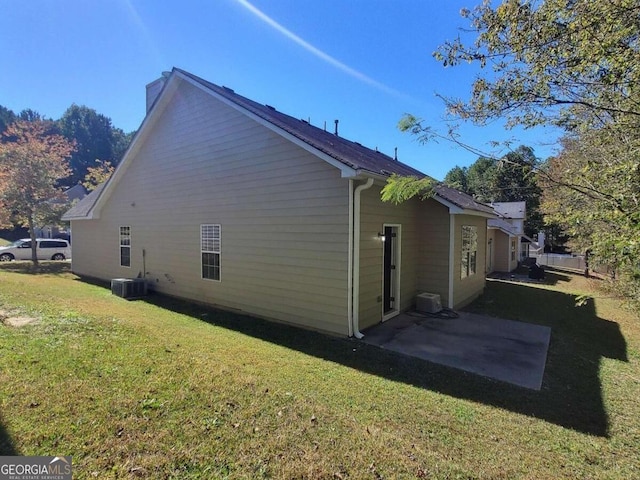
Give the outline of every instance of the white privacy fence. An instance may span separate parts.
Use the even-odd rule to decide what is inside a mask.
[[[586,268],[585,255],[554,254],[550,253],[545,253],[537,254],[533,251],[530,256],[535,259],[538,265],[574,270],[583,273]],[[590,259],[589,266],[590,273],[597,273],[603,275],[612,275],[612,271],[605,265],[600,265],[593,260],[595,259]]]
[[[532,252],[531,257],[536,259],[537,265],[549,266],[584,271],[585,267],[586,267],[584,255],[577,255],[557,254],[545,253],[537,255]]]

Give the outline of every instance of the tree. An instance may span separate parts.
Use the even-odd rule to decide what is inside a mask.
[[[441,46],[433,55],[447,67],[469,62],[478,64],[483,68],[491,67],[491,74],[477,77],[472,86],[470,100],[445,99],[451,113],[480,124],[492,118],[506,118],[509,125],[524,125],[553,124],[572,129],[579,125],[599,126],[613,121],[637,126],[640,121],[640,94],[637,87],[640,81],[640,50],[638,40],[640,29],[640,4],[635,0],[507,0],[494,8],[491,1],[486,0],[473,10],[464,9],[461,14],[470,20],[475,41],[466,46],[460,37]]]
[[[445,177],[444,183],[452,187],[464,192],[468,192],[468,168],[456,166],[448,172]]]
[[[38,263],[36,254],[35,227],[38,224],[52,223],[52,219],[59,218],[66,205],[64,199],[63,190],[59,185],[60,180],[68,176],[70,172],[67,160],[70,156],[74,148],[73,144],[60,135],[49,133],[51,126],[50,122],[37,121],[31,122],[20,120],[11,124],[3,134],[5,141],[0,143],[0,212],[4,212],[4,217],[0,219],[5,226],[10,222],[16,222],[29,228],[32,245],[32,258],[35,265]]]
[[[543,225],[543,219],[540,210],[540,197],[542,192],[537,183],[535,170],[539,164],[532,148],[521,146],[499,159],[495,159],[481,156],[471,165],[467,168],[454,167],[446,176],[444,183],[471,195],[477,200],[484,203],[525,201],[527,210],[527,218],[525,222],[525,234],[532,236],[539,231]]]
[[[640,275],[637,264],[637,246],[640,235],[640,214],[636,202],[640,172],[640,18],[640,3],[636,0],[506,0],[494,7],[490,0],[472,10],[463,9],[462,15],[471,21],[471,43],[460,37],[441,46],[433,55],[447,67],[473,62],[483,69],[471,86],[471,97],[467,101],[443,97],[449,113],[455,118],[471,121],[480,125],[495,119],[506,119],[506,127],[519,126],[554,125],[563,128],[566,133],[561,154],[535,169],[539,180],[544,179],[544,208],[548,218],[554,219],[569,228],[578,244],[589,248],[623,274],[620,285],[628,287],[634,299],[640,302]],[[401,128],[427,139],[437,135],[413,116],[407,116],[400,124]],[[463,145],[454,129],[444,137]]]
[[[465,192],[473,196],[481,202],[491,202],[498,201],[499,195],[496,185],[497,160],[487,157],[481,156],[468,168],[467,175],[467,181],[468,187]]]
[[[0,105],[0,134],[5,131],[8,126],[16,120],[16,116],[13,111],[5,107]]]
[[[87,191],[92,191],[99,185],[107,181],[115,170],[109,161],[98,161],[95,167],[88,167],[88,171],[82,184]]]
[[[29,108],[23,110],[18,114],[17,119],[22,120],[27,122],[50,121],[50,120],[43,117],[40,113]],[[52,126],[53,128],[53,124],[49,124]]]
[[[70,141],[75,141],[77,147],[70,160],[72,175],[64,182],[69,186],[74,185],[82,181],[88,173],[88,168],[96,166],[97,161],[108,161],[115,165],[119,162],[131,139],[123,131],[112,126],[111,119],[85,106],[79,106],[74,104],[65,111],[57,123],[62,135]]]
[[[545,171],[546,175],[541,180],[543,187],[542,208],[549,220],[557,222],[571,235],[575,247],[583,251],[591,250],[595,257],[631,279],[640,279],[640,266],[637,262],[640,254],[640,135],[615,125],[567,136],[562,141],[563,147],[559,155],[548,160]],[[640,286],[636,283],[635,295],[640,299]]]

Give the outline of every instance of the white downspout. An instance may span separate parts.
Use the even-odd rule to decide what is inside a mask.
[[[360,250],[361,224],[360,220],[361,200],[361,192],[371,187],[374,181],[373,178],[369,178],[366,183],[355,187],[353,205],[354,203],[353,240],[353,269],[352,312],[352,335],[359,339],[365,337],[359,330],[359,303],[360,257]]]
[[[348,335],[349,337],[353,336],[353,295],[352,297],[353,289],[353,213],[353,201],[354,183],[353,179],[349,179],[348,200],[348,219],[349,223],[348,236],[348,309]]]
[[[449,278],[448,287],[449,285],[448,304],[448,308],[453,309],[454,303],[454,271],[455,249],[455,215],[450,213],[449,221],[450,225],[449,232]]]

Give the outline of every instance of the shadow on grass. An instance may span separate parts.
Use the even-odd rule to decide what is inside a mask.
[[[627,362],[626,343],[617,323],[598,317],[592,300],[577,308],[574,295],[534,287],[535,283],[551,285],[571,280],[569,275],[555,271],[547,271],[545,282],[537,282],[489,279],[484,295],[466,309],[471,312],[549,326],[552,332],[542,389],[537,391],[520,388],[458,370],[370,346],[353,339],[340,338],[208,307],[194,303],[160,295],[147,296],[147,301],[160,307],[299,351],[365,372],[459,398],[467,399],[541,419],[564,427],[599,436],[608,436],[609,422],[603,399],[599,371],[602,357]],[[31,262],[0,262],[0,270],[31,274],[65,274],[71,271],[69,262],[43,262],[38,270],[34,270]],[[0,414],[0,454],[10,455],[13,449],[10,436],[3,426]],[[108,287],[108,282],[83,277],[82,281]]]
[[[394,381],[402,382],[455,397],[466,399],[542,419],[561,426],[594,435],[607,436],[609,427],[598,375],[601,356],[627,361],[626,344],[617,324],[597,317],[592,301],[581,307],[575,307],[575,296],[508,282],[492,281],[487,284],[486,294],[469,307],[475,313],[492,314],[551,327],[552,333],[542,391],[528,390],[415,358],[402,355],[365,344],[354,339],[338,338],[298,328],[219,310],[161,295],[149,296],[146,301],[160,307],[276,344]]]
[[[13,441],[11,437],[4,426],[4,424],[1,414],[0,416],[0,456],[16,456],[20,455],[14,446]]]
[[[547,285],[552,286],[562,282],[569,282],[572,278],[567,274],[557,270],[545,267],[545,278],[540,280],[530,279],[529,276],[529,271],[527,267],[520,267],[513,272],[493,272],[488,275],[488,279],[500,280],[533,285]]]
[[[36,268],[31,261],[12,261],[8,262],[0,262],[0,271],[5,271],[14,273],[31,274],[35,275],[39,274],[58,275],[66,274],[71,272],[71,263],[68,261],[40,261]]]

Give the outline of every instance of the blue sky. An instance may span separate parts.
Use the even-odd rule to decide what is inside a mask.
[[[474,7],[480,0],[313,0],[183,0],[179,1],[147,0],[32,0],[3,2],[0,23],[0,104],[17,112],[29,107],[48,117],[57,118],[73,103],[90,107],[111,118],[114,125],[128,132],[139,127],[145,113],[145,86],[175,65],[212,82],[232,88],[238,93],[299,118],[310,119],[313,125],[333,127],[334,119],[340,119],[340,135],[392,155],[397,146],[399,159],[441,180],[454,165],[468,166],[478,157],[447,142],[420,144],[411,135],[399,132],[396,125],[404,113],[412,113],[434,126],[441,125],[445,110],[436,94],[467,98],[477,70],[471,65],[445,69],[430,56],[442,42],[455,38],[468,23],[459,14],[461,7]],[[540,158],[553,155],[556,136],[552,131],[505,131],[499,121],[482,128],[466,125],[461,128],[462,140],[480,149],[499,154],[489,142],[509,139],[532,147]]]

